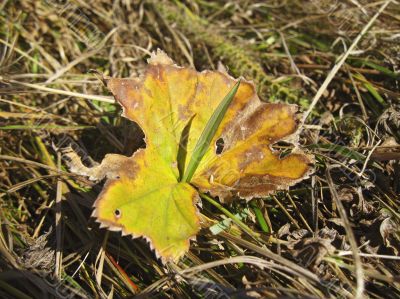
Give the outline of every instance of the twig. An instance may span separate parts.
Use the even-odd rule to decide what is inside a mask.
[[[55,277],[61,280],[62,253],[61,249],[62,245],[62,241],[61,218],[61,210],[62,188],[62,180],[60,177],[57,181],[57,190],[55,203],[55,208],[56,216],[55,214],[56,236],[56,244],[55,267]],[[57,167],[59,171],[61,168],[61,155],[59,152],[57,155]]]
[[[97,256],[96,261],[97,266],[95,270],[96,276],[96,281],[99,287],[101,288],[101,284],[103,273],[105,256],[106,252],[106,248],[109,234],[109,231],[106,231],[102,244],[102,245]]]
[[[76,97],[85,99],[98,101],[110,103],[115,103],[115,101],[109,97],[102,96],[96,95],[89,95],[81,93],[68,91],[57,89],[47,87],[39,85],[40,84],[33,84],[22,82],[21,82],[14,80],[5,80],[3,79],[4,82],[7,82],[17,84],[34,89],[52,93],[63,95]],[[0,76],[0,80],[3,80],[2,79]]]
[[[356,299],[360,299],[364,298],[364,291],[365,287],[364,276],[364,271],[362,266],[362,262],[359,254],[356,240],[353,231],[352,231],[350,222],[347,216],[346,211],[338,195],[331,176],[330,171],[332,167],[329,164],[327,168],[326,175],[327,181],[330,188],[331,193],[332,197],[335,202],[340,216],[343,222],[344,226],[352,251],[354,260],[356,281],[356,290],[354,298]]]

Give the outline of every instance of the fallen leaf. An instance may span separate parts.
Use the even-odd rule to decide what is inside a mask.
[[[384,140],[382,144],[376,148],[376,149],[371,155],[371,159],[373,159],[377,161],[400,160],[400,146],[396,141],[394,137],[388,137],[388,138]]]
[[[123,234],[146,238],[159,257],[164,261],[176,261],[189,249],[189,239],[194,238],[200,228],[196,204],[199,200],[199,192],[207,192],[223,201],[238,197],[248,199],[265,196],[278,189],[286,189],[310,174],[312,158],[297,150],[282,159],[271,148],[272,144],[283,139],[296,142],[297,119],[297,106],[285,104],[268,104],[260,101],[252,83],[243,79],[208,148],[190,182],[182,182],[182,170],[186,169],[196,145],[209,119],[217,107],[238,81],[222,71],[208,71],[198,72],[194,69],[179,67],[163,52],[157,50],[148,61],[149,65],[143,77],[123,79],[116,78],[106,79],[108,87],[123,108],[123,116],[137,123],[144,130],[146,146],[129,157],[113,154],[107,155],[100,165],[90,168],[84,166],[77,155],[72,152],[68,153],[73,171],[86,175],[95,180],[108,179],[95,204],[94,216],[102,225],[112,230],[122,230]],[[183,142],[187,158],[178,160],[178,153],[182,147]]]
[[[314,272],[317,272],[317,268],[323,260],[324,257],[333,254],[336,248],[331,244],[336,240],[342,238],[336,230],[325,227],[318,231],[316,235],[312,236],[310,232],[304,229],[297,230],[292,233],[288,238],[287,246],[297,263],[303,266],[303,267],[313,269]]]

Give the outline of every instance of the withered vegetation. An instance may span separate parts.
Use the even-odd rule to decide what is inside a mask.
[[[400,5],[394,1],[342,0],[304,1],[204,1],[128,0],[114,1],[0,0],[0,298],[7,298],[81,298],[124,298],[137,297],[186,298],[396,298],[400,297],[400,201],[399,197],[400,119]],[[216,69],[223,64],[232,75],[253,79],[264,101],[294,103],[306,112],[325,79],[363,29],[365,33],[316,103],[302,127],[299,141],[302,149],[315,156],[315,172],[310,178],[284,192],[246,202],[240,201],[222,205],[210,198],[202,198],[203,229],[191,246],[191,250],[180,263],[163,265],[143,240],[129,238],[100,228],[91,217],[92,205],[103,185],[70,173],[59,149],[72,145],[83,157],[85,165],[92,166],[107,153],[130,154],[144,145],[142,133],[138,127],[121,117],[121,112],[104,86],[101,74],[116,77],[136,76],[143,73],[146,59],[152,50],[161,48],[180,65],[192,66],[199,70]],[[288,154],[293,148],[281,141],[273,146]],[[371,27],[367,25],[379,10],[379,14]]]

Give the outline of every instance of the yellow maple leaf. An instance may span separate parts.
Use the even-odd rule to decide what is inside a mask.
[[[285,189],[306,177],[310,172],[311,157],[298,150],[282,159],[271,149],[271,145],[280,140],[296,137],[297,123],[297,105],[263,103],[259,100],[253,84],[243,79],[207,150],[190,182],[182,181],[182,170],[187,168],[190,159],[179,160],[178,156],[185,139],[185,157],[191,157],[197,142],[213,112],[238,81],[224,72],[216,71],[197,72],[193,69],[176,66],[164,52],[159,51],[152,54],[144,77],[123,79],[115,78],[107,79],[107,86],[123,108],[123,116],[137,123],[144,130],[146,148],[139,150],[130,157],[113,154],[107,155],[100,165],[87,169],[75,154],[69,153],[72,170],[89,176],[93,179],[108,178],[104,188],[96,201],[93,216],[103,225],[112,230],[120,230],[125,234],[145,237],[163,261],[177,260],[189,249],[189,240],[195,236],[200,228],[196,207],[200,192],[208,192],[222,201],[236,197],[248,199],[265,196],[278,189]]]

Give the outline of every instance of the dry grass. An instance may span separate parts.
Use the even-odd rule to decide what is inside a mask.
[[[4,1],[0,2],[0,281],[0,298],[73,298],[114,298],[158,296],[162,297],[237,298],[267,297],[272,298],[400,298],[400,212],[399,208],[400,106],[400,4],[392,2],[377,18],[317,100],[302,130],[301,146],[316,156],[316,170],[312,177],[290,190],[246,203],[239,200],[230,205],[216,206],[204,200],[202,212],[210,226],[233,214],[248,215],[214,236],[206,225],[183,261],[176,265],[161,265],[143,240],[133,240],[99,228],[90,217],[92,204],[102,187],[70,173],[54,146],[75,143],[97,162],[109,152],[128,154],[143,145],[141,132],[136,126],[121,117],[119,108],[113,104],[97,73],[126,77],[141,74],[149,51],[162,47],[178,64],[195,66],[199,70],[216,68],[221,61],[234,76],[243,75],[256,81],[260,94],[265,100],[297,103],[306,111],[329,72],[385,1],[348,0],[332,1],[134,1],[70,1],[68,5],[55,4],[59,1]],[[288,149],[286,144],[277,144],[279,148]]]

